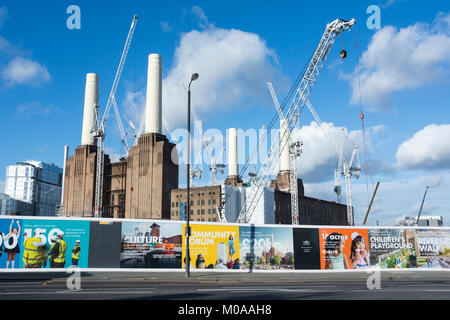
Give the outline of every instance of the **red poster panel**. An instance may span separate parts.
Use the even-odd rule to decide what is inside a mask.
[[[366,229],[323,228],[319,229],[321,269],[339,270],[340,269],[366,269],[370,267],[370,257],[368,237],[368,230]]]

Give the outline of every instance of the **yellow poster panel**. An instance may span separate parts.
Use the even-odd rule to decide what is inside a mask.
[[[239,226],[205,225],[191,225],[191,233],[189,249],[190,249],[190,259],[191,269],[240,269],[239,256]],[[187,239],[185,233],[186,226],[184,223],[183,228],[183,234],[182,267],[185,267],[186,244]]]

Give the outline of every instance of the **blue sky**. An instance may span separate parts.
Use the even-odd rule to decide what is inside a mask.
[[[352,180],[356,222],[361,224],[376,181],[381,183],[368,223],[393,224],[401,215],[417,215],[426,185],[431,185],[422,214],[442,215],[447,224],[450,218],[450,113],[449,109],[450,5],[445,1],[413,1],[399,0],[367,1],[227,1],[172,1],[165,3],[129,0],[125,1],[0,1],[0,130],[1,136],[0,181],[4,181],[6,166],[22,160],[35,159],[62,165],[64,144],[70,145],[70,155],[80,143],[85,79],[86,73],[93,72],[100,75],[100,105],[105,106],[133,14],[139,14],[139,19],[116,97],[123,118],[138,123],[145,100],[147,55],[158,52],[163,58],[163,113],[172,130],[184,126],[185,100],[182,82],[187,83],[192,72],[200,72],[200,79],[193,84],[193,106],[206,129],[215,128],[225,133],[226,128],[257,129],[270,122],[276,112],[265,82],[272,81],[280,101],[284,98],[318,43],[327,23],[337,18],[358,20],[352,31],[338,37],[310,98],[325,126],[321,129],[314,125],[312,116],[306,111],[300,120],[304,152],[299,162],[299,174],[304,179],[306,196],[334,200],[334,168],[338,161],[322,132],[326,132],[335,140],[341,127],[360,145],[363,167],[369,168],[358,181]],[[116,156],[123,152],[115,120],[111,115],[106,143],[108,152]],[[68,5],[77,4],[81,10],[81,30],[69,30],[66,25]],[[366,8],[377,4],[381,10],[381,30],[368,29]],[[363,144],[360,115],[359,86],[365,115],[366,140]],[[203,179],[197,185],[209,183],[208,167],[204,165]],[[338,55],[344,45],[349,54],[344,62]],[[346,146],[346,158],[352,148]],[[360,67],[359,85],[356,70]],[[180,170],[181,180],[186,178]]]

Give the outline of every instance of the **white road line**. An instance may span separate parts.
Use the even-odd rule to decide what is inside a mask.
[[[450,292],[450,289],[427,289],[424,291],[433,292]]]
[[[214,289],[197,289],[197,291],[206,292],[254,292],[263,291],[268,292],[272,291],[279,292],[332,292],[328,290],[306,289],[284,289],[270,288],[266,289],[262,288],[236,288],[232,289],[224,288],[218,288]]]
[[[126,291],[93,291],[75,290],[73,291],[67,290],[65,291],[46,291],[16,292],[10,292],[6,293],[0,292],[0,295],[33,295],[54,294],[75,294],[79,293],[84,294],[151,294],[154,292],[152,291],[132,291],[134,292]]]

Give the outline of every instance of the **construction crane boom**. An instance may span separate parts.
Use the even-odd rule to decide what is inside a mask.
[[[295,128],[299,116],[315,85],[321,70],[325,62],[329,52],[335,41],[338,34],[348,29],[355,23],[355,18],[348,21],[337,19],[327,25],[324,33],[312,57],[296,91],[293,99],[285,115],[285,119],[288,119],[289,127]],[[271,178],[271,173],[275,162],[276,153],[270,153],[266,158],[255,182],[254,189],[246,200],[239,214],[237,221],[239,223],[248,223],[252,217],[255,209],[261,197],[263,189]],[[288,142],[292,130],[286,130],[287,138]],[[275,150],[274,145],[272,145],[271,150]]]
[[[134,33],[138,17],[136,14],[133,18],[118,67],[103,116],[101,120],[97,117],[96,128],[93,132],[93,135],[97,143],[96,179],[95,189],[94,212],[95,217],[102,217],[103,195],[104,165],[104,143],[106,122],[108,118],[111,107],[113,105],[119,125],[119,129],[121,130],[122,140],[125,144],[127,149],[128,150],[123,129],[123,127],[115,100],[115,94],[118,87],[122,72]],[[99,116],[98,112],[97,116]]]

